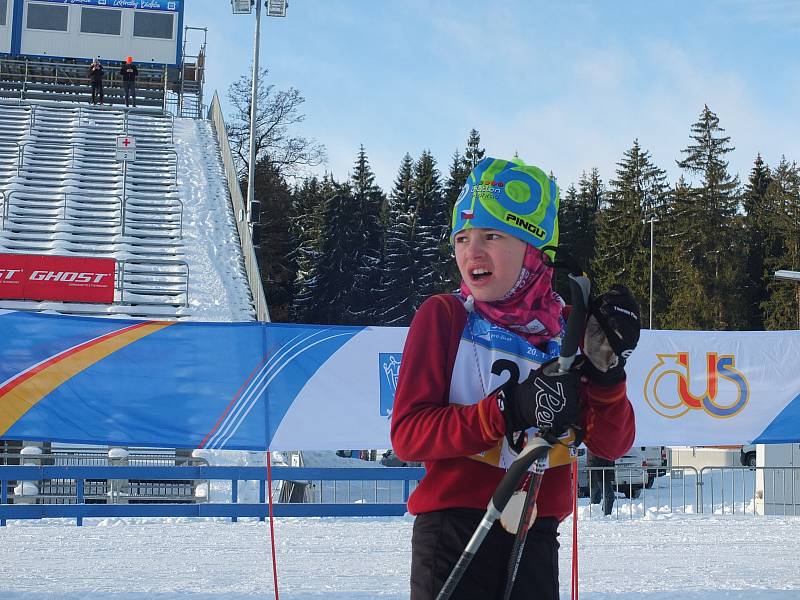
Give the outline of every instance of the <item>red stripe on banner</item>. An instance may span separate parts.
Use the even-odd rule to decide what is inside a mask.
[[[6,393],[50,366],[59,362],[83,350],[130,331],[153,324],[149,321],[145,321],[104,335],[73,347],[54,356],[11,379],[4,385],[0,387],[0,397]]]
[[[244,390],[250,383],[266,362],[268,356],[265,356],[259,364],[254,369],[245,381],[236,392],[233,397],[210,431],[207,433],[198,446],[199,449],[204,448],[209,439],[214,435],[232,408],[240,398]]]

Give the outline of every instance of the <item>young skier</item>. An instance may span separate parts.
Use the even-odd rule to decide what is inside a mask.
[[[490,498],[522,442],[518,432],[534,435],[542,418],[556,431],[577,423],[583,430],[585,444],[596,454],[613,460],[624,454],[632,444],[635,426],[633,410],[626,394],[624,363],[639,339],[638,306],[625,286],[614,286],[591,303],[583,352],[570,376],[574,385],[563,385],[567,407],[556,411],[541,391],[554,384],[540,366],[556,358],[569,309],[552,288],[552,269],[545,264],[545,247],[558,245],[558,187],[540,170],[517,159],[510,161],[486,158],[474,168],[454,207],[451,238],[462,281],[459,294],[432,296],[421,305],[411,324],[403,354],[391,425],[392,445],[399,459],[425,462],[426,474],[409,499],[408,510],[416,516],[412,535],[411,600],[434,600],[485,512]],[[512,599],[558,600],[558,525],[571,511],[571,451],[558,444],[551,450],[537,501],[538,512],[529,530],[513,590]],[[453,600],[490,600],[503,597],[513,537],[496,521],[452,596]]]

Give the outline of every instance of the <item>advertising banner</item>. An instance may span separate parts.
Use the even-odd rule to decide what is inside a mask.
[[[390,447],[389,425],[407,328],[361,327],[247,323],[152,322],[0,311],[0,438],[100,444],[223,449],[325,450]],[[800,442],[800,374],[795,357],[800,356],[800,331],[735,332],[642,331],[641,341],[626,367],[628,395],[636,413],[636,445],[719,445]]]
[[[84,6],[112,8],[119,8],[176,12],[180,11],[183,0],[37,0],[51,3]]]
[[[114,299],[114,292],[116,261],[114,259],[21,254],[0,254],[0,299],[45,300],[74,302],[112,303]]]

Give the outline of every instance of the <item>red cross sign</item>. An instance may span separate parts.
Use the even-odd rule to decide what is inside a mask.
[[[116,148],[119,150],[135,150],[136,146],[135,138],[130,136],[124,135],[126,136],[116,136]]]

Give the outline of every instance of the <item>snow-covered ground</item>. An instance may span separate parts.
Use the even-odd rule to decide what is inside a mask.
[[[219,146],[210,121],[180,118],[175,120],[175,148],[178,158],[179,191],[184,207],[184,246],[190,270],[190,297],[191,319],[201,321],[247,321],[255,319],[241,256],[241,250],[219,150]]]
[[[706,500],[703,514],[697,514],[694,493],[682,494],[696,488],[694,478],[659,477],[654,488],[636,500],[618,499],[613,517],[605,517],[584,498],[578,501],[580,597],[589,600],[797,600],[800,596],[800,571],[794,564],[800,548],[800,516],[753,516],[751,501],[756,471],[743,469],[736,480],[730,477],[704,480],[705,496],[716,495],[713,508]],[[223,519],[86,519],[80,528],[72,520],[12,521],[0,531],[0,599],[102,600],[189,600],[274,598],[268,525],[248,518],[235,524]],[[282,518],[276,520],[278,587],[282,600],[394,600],[407,599],[412,516],[395,518]],[[264,452],[202,451],[213,465],[263,466]],[[572,546],[572,518],[561,524],[561,598],[569,598]],[[375,463],[336,457],[332,452],[303,452],[306,466],[382,468]],[[230,482],[214,482],[211,501],[224,502],[230,498]],[[253,482],[240,482],[240,501],[255,501],[258,495]],[[286,464],[288,456],[275,452],[272,464]],[[349,501],[358,501],[361,490],[353,489]]]
[[[257,522],[116,519],[107,521],[89,520],[83,528],[61,521],[37,522],[12,522],[0,531],[0,596],[6,600],[44,598],[55,600],[131,600],[135,599],[188,600],[274,598],[268,525]],[[630,599],[661,600],[795,600],[800,597],[800,570],[796,565],[800,517],[668,515],[623,521],[589,514],[586,506],[579,508],[580,597],[590,600]],[[407,585],[412,517],[395,518],[288,518],[276,520],[279,597],[285,600],[355,600],[408,598]],[[561,598],[569,598],[571,523],[569,519],[561,525]]]

